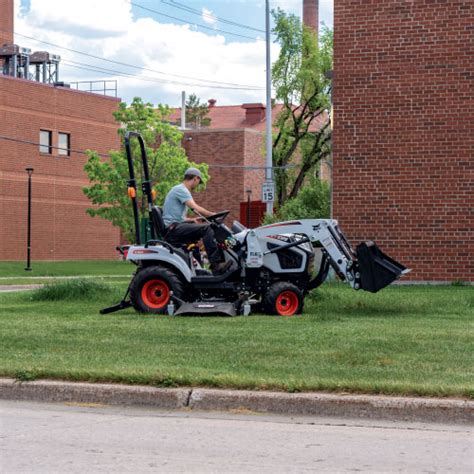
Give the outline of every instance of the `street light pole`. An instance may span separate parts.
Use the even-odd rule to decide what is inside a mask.
[[[271,186],[273,186],[273,172],[272,149],[272,114],[271,91],[271,60],[270,17],[270,9],[269,0],[266,0],[265,9],[266,7],[266,158],[265,181]],[[273,215],[273,199],[267,202],[266,207],[266,211],[268,215]]]
[[[29,167],[24,170],[28,172],[28,206],[27,229],[27,265],[25,269],[27,271],[32,271],[31,264],[31,206],[32,184],[32,176],[34,169]]]

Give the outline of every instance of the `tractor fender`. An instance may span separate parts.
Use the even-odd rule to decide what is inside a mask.
[[[146,262],[149,264],[156,262],[156,266],[165,263],[167,267],[172,267],[180,273],[186,281],[190,283],[193,276],[193,274],[187,263],[184,259],[178,252],[163,246],[151,246],[147,247],[143,246],[131,246],[128,251],[127,259],[136,262]]]

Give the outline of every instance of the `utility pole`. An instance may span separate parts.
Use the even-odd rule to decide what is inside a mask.
[[[266,7],[266,157],[265,182],[263,195],[267,194],[266,205],[266,211],[269,216],[273,214],[274,189],[273,174],[272,147],[272,113],[271,90],[271,61],[270,14],[270,9],[269,0],[266,0],[265,9]]]
[[[186,91],[182,91],[182,99],[181,118],[181,129],[184,130],[185,130],[186,126]]]

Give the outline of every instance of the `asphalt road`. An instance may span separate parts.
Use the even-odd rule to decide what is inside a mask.
[[[167,412],[153,410],[70,404],[66,405],[24,402],[0,401],[0,472],[68,472],[250,472],[344,472],[351,471],[374,472],[474,472],[474,430],[466,426],[365,421],[353,421],[307,417],[291,417],[261,415],[246,413],[211,413],[183,411]]]

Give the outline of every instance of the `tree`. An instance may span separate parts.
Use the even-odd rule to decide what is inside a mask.
[[[120,126],[118,133],[123,140],[126,131],[137,131],[144,137],[150,170],[150,177],[157,195],[156,201],[158,205],[162,205],[167,192],[176,184],[182,181],[185,170],[192,165],[199,168],[203,176],[203,188],[208,180],[208,167],[204,164],[196,164],[189,162],[181,145],[182,133],[168,122],[170,110],[167,106],[159,105],[156,109],[150,103],[145,103],[139,98],[135,98],[130,106],[125,103],[121,103],[118,111],[113,114]],[[121,150],[109,152],[109,158],[102,158],[96,151],[88,151],[89,157],[84,169],[90,181],[91,185],[82,189],[95,207],[87,209],[87,213],[93,217],[98,216],[111,221],[113,225],[120,228],[128,240],[133,239],[133,217],[130,200],[127,194],[127,183],[129,176],[126,154],[123,146]],[[143,175],[138,143],[133,139],[132,149],[136,175],[138,179]],[[139,188],[140,212],[144,217],[146,209],[145,199]]]
[[[273,12],[275,23],[274,32],[281,49],[280,54],[272,69],[272,80],[276,93],[276,101],[282,104],[282,109],[274,122],[273,151],[274,166],[283,167],[275,170],[275,178],[277,189],[277,206],[281,206],[290,198],[295,198],[310,174],[319,162],[331,154],[331,130],[329,120],[324,120],[330,107],[331,82],[326,73],[332,69],[332,48],[333,38],[332,31],[325,28],[319,41],[314,31],[302,25],[298,17],[289,15],[279,9]]]
[[[288,198],[282,206],[278,208],[274,215],[266,215],[264,223],[267,224],[289,220],[302,219],[325,219],[330,217],[330,187],[328,183],[323,181],[316,177],[310,177],[306,185],[300,190],[296,197],[292,198]]]
[[[210,125],[211,120],[208,116],[209,112],[209,108],[207,104],[201,104],[200,100],[195,94],[191,94],[186,102],[186,125],[192,128],[198,129],[202,127],[206,127]],[[178,119],[178,125],[181,125],[181,121],[182,120]]]

